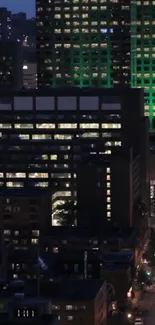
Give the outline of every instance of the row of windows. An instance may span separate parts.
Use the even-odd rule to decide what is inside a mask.
[[[32,236],[34,236],[38,237],[40,235],[40,231],[36,229],[31,231]],[[7,229],[5,229],[4,232],[4,236],[11,236],[11,230]],[[14,236],[19,236],[20,235],[20,231],[18,230],[14,230],[13,233]],[[11,199],[6,199],[9,200]]]
[[[57,128],[64,129],[74,129],[78,128],[78,124],[76,123],[61,123],[56,126],[56,124],[52,123],[42,123],[34,125],[35,124],[26,124],[22,123],[24,124],[14,124],[14,128],[17,129],[31,129],[37,127],[35,128],[42,129],[53,129]],[[98,123],[80,123],[79,126],[79,128],[84,129],[98,129],[100,126],[100,124]],[[121,128],[121,124],[119,123],[101,123],[101,127],[101,128],[110,129],[119,129]],[[1,122],[0,127],[0,129],[9,129],[13,128],[12,124],[2,124]]]
[[[8,141],[8,138],[13,139],[17,139],[18,137],[22,140],[30,140],[28,139],[37,140],[47,140],[51,139],[58,140],[71,140],[75,137],[88,138],[96,138],[100,136],[100,133],[96,132],[85,132],[85,133],[73,135],[74,134],[54,134],[53,136],[50,134],[30,134],[32,135],[26,134],[21,134],[7,135],[7,136],[0,133],[0,137],[4,138],[3,139],[7,138]],[[106,135],[103,133],[101,134],[103,138],[106,137],[111,137],[111,133],[107,133]],[[107,145],[120,145],[119,143],[117,144],[111,142],[111,143],[108,142],[104,144]],[[51,155],[51,158],[49,159],[54,159]]]

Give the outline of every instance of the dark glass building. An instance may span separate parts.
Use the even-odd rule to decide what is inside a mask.
[[[0,41],[8,41],[10,40],[12,36],[12,32],[11,17],[11,12],[6,9],[8,8],[3,7],[1,8],[0,9]]]
[[[43,0],[36,0],[37,32],[37,50],[38,72],[38,88],[53,87],[67,87],[71,86],[84,87],[112,87],[119,86],[134,85],[136,54],[136,39],[134,36],[136,32],[136,0],[121,0],[71,0],[51,0],[47,1]]]
[[[54,89],[47,91],[26,91],[4,92],[0,93],[0,186],[3,188],[29,188],[38,187],[51,189],[51,195],[53,214],[54,219],[60,204],[72,199],[76,201],[77,193],[77,170],[80,162],[90,155],[99,158],[106,155],[110,155],[113,150],[116,146],[123,146],[132,147],[135,153],[140,155],[140,176],[142,197],[145,202],[148,194],[147,187],[149,182],[147,169],[148,163],[148,131],[147,120],[144,115],[143,91],[135,89],[87,89],[70,88],[66,89]]]
[[[23,84],[23,76],[22,51],[22,47],[20,43],[16,42],[0,42],[0,88],[5,90],[8,89],[18,89],[22,88]]]
[[[148,1],[142,0],[137,2],[137,37],[136,35],[137,41],[137,64],[136,82],[135,86],[139,88],[141,87],[145,89],[145,115],[149,116],[150,122],[150,127],[154,129],[155,127],[155,72],[154,74],[155,66],[155,1]]]

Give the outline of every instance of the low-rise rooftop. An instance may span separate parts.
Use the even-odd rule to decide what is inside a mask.
[[[66,300],[70,301],[75,300],[91,300],[95,298],[101,288],[104,284],[105,283],[101,280],[96,280],[92,279],[94,280],[72,280],[56,282],[52,282],[46,286],[44,284],[41,290],[44,296],[48,295],[54,300]]]

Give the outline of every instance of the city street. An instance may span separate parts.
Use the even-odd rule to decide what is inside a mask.
[[[139,308],[142,312],[144,315],[144,323],[147,325],[154,325],[155,323],[155,268],[153,267],[152,266],[153,283],[153,289],[149,292],[145,293],[144,297],[143,299],[139,301]]]
[[[154,292],[150,292],[145,294],[143,299],[139,302],[139,308],[142,312],[143,315],[144,313],[144,323],[147,325],[154,325],[155,323],[155,290]]]

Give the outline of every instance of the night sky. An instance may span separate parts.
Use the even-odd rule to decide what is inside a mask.
[[[35,16],[35,0],[0,0],[0,7],[6,7],[14,13],[19,12],[26,12],[29,18]]]

